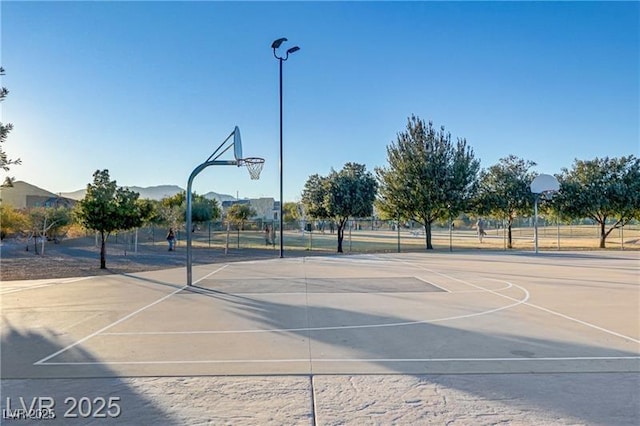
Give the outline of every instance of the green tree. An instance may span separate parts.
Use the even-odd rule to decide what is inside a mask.
[[[529,186],[537,174],[530,170],[537,163],[519,158],[513,155],[507,157],[500,159],[498,163],[481,172],[479,190],[472,209],[479,215],[491,215],[496,217],[503,218],[507,221],[507,248],[513,248],[512,237],[512,225],[516,216],[520,214],[531,214],[533,210],[533,203],[534,199]]]
[[[608,157],[585,161],[576,159],[571,170],[563,169],[559,179],[561,189],[553,201],[554,207],[560,211],[562,215],[571,218],[590,218],[599,224],[599,248],[606,248],[606,239],[613,230],[623,226],[633,219],[639,217],[640,207],[640,160],[632,155],[615,158]],[[607,230],[607,225],[610,220],[614,221]]]
[[[383,217],[411,219],[424,225],[426,249],[433,249],[431,227],[434,221],[455,217],[466,208],[476,189],[479,161],[475,159],[473,151],[462,137],[454,143],[451,139],[451,134],[445,131],[443,126],[437,131],[431,121],[427,124],[415,116],[408,118],[406,131],[398,134],[397,140],[387,147],[387,155],[388,167],[375,169],[380,188],[378,198],[377,207]]]
[[[0,239],[4,239],[8,236],[25,230],[28,228],[29,219],[25,213],[9,205],[0,203]]]
[[[376,180],[371,173],[366,171],[366,166],[355,163],[346,163],[342,170],[338,172],[332,170],[328,177],[322,177],[316,174],[309,177],[305,185],[302,196],[302,200],[306,213],[311,217],[318,219],[333,219],[337,225],[337,235],[338,239],[337,252],[342,254],[343,250],[342,246],[344,235],[345,225],[350,217],[368,217],[372,215],[377,188]]]
[[[300,210],[301,206],[295,202],[285,202],[283,206],[283,221],[287,223],[293,223],[301,218]]]
[[[220,217],[220,207],[216,199],[208,199],[201,195],[194,194],[193,193],[192,212],[191,214],[193,223],[199,223],[211,221]],[[186,209],[185,211],[185,220],[186,218]]]
[[[44,254],[45,240],[55,239],[64,228],[71,224],[71,210],[66,207],[37,207],[29,210],[28,213],[29,222],[31,230],[30,234],[34,237],[34,241],[35,253],[38,254],[37,240],[36,236],[42,238],[42,248],[40,254]]]
[[[186,221],[186,190],[169,197],[164,197],[156,207],[157,213],[155,223],[167,225],[174,228],[178,228],[184,225]],[[208,199],[201,195],[194,193],[192,195],[192,206],[191,217],[193,223],[200,223],[219,218],[221,214],[221,209],[219,203],[214,199]]]
[[[106,269],[106,242],[109,235],[113,232],[119,230],[126,230],[138,227],[148,218],[152,211],[143,203],[138,202],[139,194],[124,188],[118,187],[116,181],[111,181],[107,169],[101,171],[97,170],[93,175],[93,184],[88,184],[85,198],[78,202],[76,209],[76,215],[78,222],[86,228],[101,233],[100,269]]]
[[[152,224],[154,225],[163,223],[163,219],[160,212],[161,208],[161,202],[158,200],[146,199],[142,199],[138,201],[148,213],[145,221],[144,225],[148,224]]]
[[[182,206],[186,204],[186,191],[182,191],[178,193],[177,193],[172,196],[163,198],[161,201],[162,204],[171,207],[178,207]]]
[[[184,226],[186,215],[186,191],[183,191],[172,196],[163,198],[156,206],[156,215],[154,219],[154,223],[167,226],[176,229]]]
[[[72,211],[67,207],[40,207],[36,208],[32,208],[29,212],[34,229],[42,230],[45,226],[47,230],[46,235],[47,238],[52,239],[56,238],[60,232],[61,232],[72,223]]]
[[[303,190],[302,199],[302,204],[308,217],[318,219],[326,219],[330,217],[330,215],[326,207],[325,199],[329,189],[327,177],[323,177],[317,174],[309,176],[306,182]]]
[[[10,159],[4,149],[4,145],[13,126],[11,123],[4,123],[0,122],[0,167],[6,172],[10,171],[10,165],[17,165],[21,163],[21,159],[16,159],[14,160]],[[4,86],[0,90],[0,102],[4,101],[9,92]],[[13,186],[13,179],[7,175],[2,186],[7,187]],[[0,66],[0,76],[4,74],[4,69]]]
[[[238,225],[240,230],[244,230],[244,223],[252,217],[256,215],[256,211],[248,204],[244,204],[236,203],[229,207],[227,211],[227,216],[230,221]]]

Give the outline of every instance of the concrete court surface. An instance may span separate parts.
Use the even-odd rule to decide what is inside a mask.
[[[0,290],[2,311],[2,408],[14,410],[26,401],[55,402],[56,424],[84,424],[98,421],[125,424],[638,424],[640,419],[640,293],[638,252],[542,253],[458,252],[289,258],[194,267],[195,286],[186,289],[184,268],[136,274],[53,280],[3,282]]]

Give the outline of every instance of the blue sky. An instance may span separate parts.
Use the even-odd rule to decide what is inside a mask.
[[[237,125],[241,129],[245,156],[263,156],[267,161],[260,181],[250,181],[246,170],[231,166],[209,167],[197,177],[193,188],[199,193],[213,191],[247,197],[279,197],[278,155],[279,145],[278,64],[269,45],[275,38],[288,37],[285,49],[299,44],[300,48],[284,65],[284,201],[297,200],[309,174],[326,174],[348,162],[364,163],[369,170],[386,165],[386,148],[406,126],[408,116],[414,114],[450,131],[453,137],[465,137],[485,169],[510,153],[538,163],[537,172],[555,174],[578,159],[639,154],[639,19],[640,3],[358,2],[1,2],[1,60],[6,72],[1,84],[11,91],[2,105],[2,121],[15,124],[4,150],[24,163],[11,169],[10,175],[56,193],[85,188],[95,170],[107,168],[120,185],[148,186],[174,183],[184,188],[189,175]]]

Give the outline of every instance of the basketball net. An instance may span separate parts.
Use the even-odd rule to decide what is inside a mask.
[[[258,180],[261,172],[263,168],[265,160],[264,158],[253,157],[249,157],[241,160],[239,165],[242,165],[246,166],[252,180]]]

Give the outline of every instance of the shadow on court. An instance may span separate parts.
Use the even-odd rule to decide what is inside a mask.
[[[47,424],[85,424],[97,421],[126,424],[152,424],[175,425],[182,424],[169,414],[165,407],[158,406],[139,389],[135,388],[123,378],[118,378],[107,366],[100,364],[91,366],[92,376],[87,376],[82,366],[77,366],[67,378],[47,378],[47,373],[55,370],[59,366],[47,366],[45,370],[39,372],[39,378],[33,378],[33,370],[39,367],[31,365],[43,357],[63,349],[55,341],[52,330],[45,330],[41,333],[13,328],[4,318],[1,343],[2,353],[0,368],[0,378],[2,418],[0,424],[32,424],[22,419],[10,419],[11,413],[22,407],[22,400],[28,407],[40,397],[44,407],[51,407],[52,401],[56,419],[38,420]],[[79,346],[74,351],[88,361],[99,361],[96,357]],[[36,401],[35,409],[39,408]]]
[[[580,419],[589,424],[636,425],[640,416],[640,361],[636,352],[541,338],[534,338],[507,332],[486,333],[466,329],[453,327],[456,322],[448,322],[449,326],[433,323],[392,325],[409,321],[402,317],[363,313],[354,310],[314,306],[299,306],[255,299],[248,294],[234,294],[200,288],[193,297],[210,297],[224,300],[237,315],[283,334],[295,334],[308,339],[313,375],[358,374],[377,374],[359,371],[364,363],[375,364],[388,374],[411,374],[423,382],[459,390],[488,400],[501,401],[525,411],[532,407],[555,415]],[[455,360],[494,358],[493,362]],[[503,320],[509,321],[511,315],[507,312]],[[555,358],[551,360],[530,360],[535,358]],[[429,362],[429,360],[441,358],[442,362]],[[365,327],[374,323],[383,327]],[[630,343],[630,351],[638,346]],[[478,368],[482,374],[473,373]],[[320,411],[322,402],[318,401]]]

